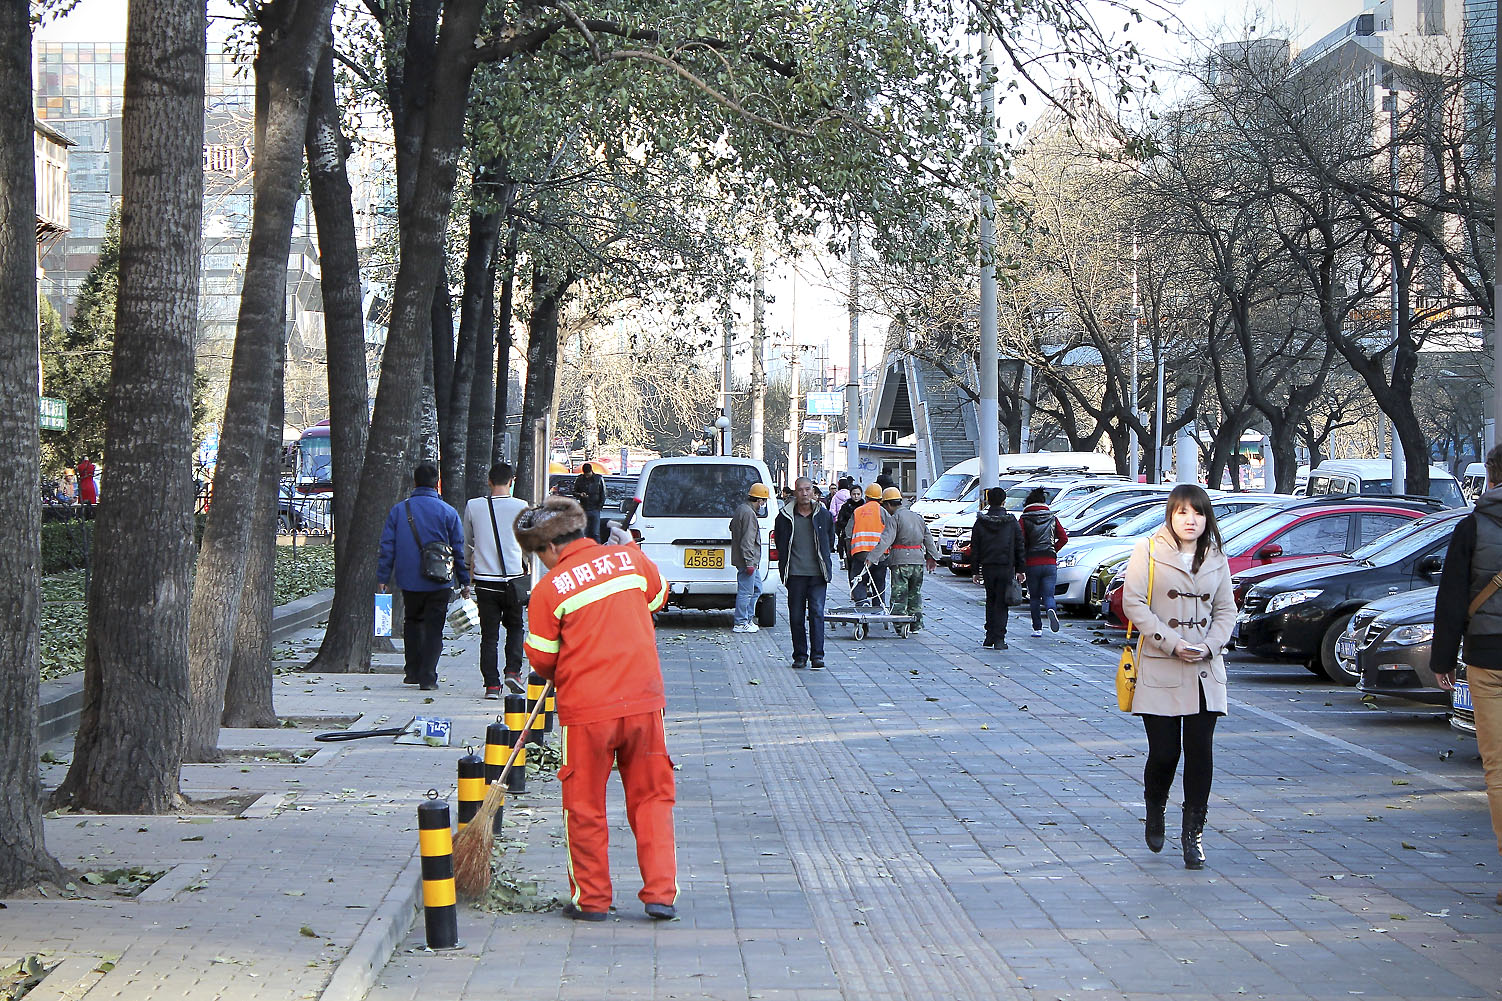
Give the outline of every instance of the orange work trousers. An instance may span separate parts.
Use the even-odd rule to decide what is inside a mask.
[[[658,711],[597,722],[562,727],[562,764],[559,770],[568,854],[568,874],[573,905],[583,911],[607,912],[613,899],[609,865],[606,790],[613,762],[618,765],[625,796],[627,818],[634,835],[643,887],[638,896],[643,903],[674,903],[677,895],[676,854],[672,812],[676,800],[673,767],[666,748],[662,712]]]

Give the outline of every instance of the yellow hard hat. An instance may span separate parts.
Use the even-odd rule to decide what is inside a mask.
[[[883,502],[892,501],[902,501],[902,494],[900,489],[895,487],[888,487],[881,491],[881,499]]]
[[[882,487],[874,482],[865,487],[864,495],[867,499],[880,500],[882,496]]]
[[[749,489],[749,496],[754,498],[767,499],[770,497],[770,492],[768,487],[762,482],[756,482],[751,485]]]

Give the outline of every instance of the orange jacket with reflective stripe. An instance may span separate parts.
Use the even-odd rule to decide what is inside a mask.
[[[879,501],[873,499],[866,502],[856,509],[853,519],[851,540],[849,550],[852,553],[868,552],[875,549],[881,538],[885,522],[885,513]]]
[[[532,669],[555,682],[558,719],[564,725],[585,724],[662,710],[666,703],[651,614],[664,606],[669,589],[654,564],[635,546],[604,546],[585,538],[569,543],[562,551],[559,562],[538,582],[530,597],[525,650]]]

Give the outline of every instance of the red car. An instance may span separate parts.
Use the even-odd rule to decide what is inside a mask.
[[[1318,565],[1319,558],[1331,563],[1391,530],[1442,508],[1440,502],[1421,499],[1346,495],[1313,498],[1272,509],[1224,543],[1233,579],[1248,571],[1272,570],[1266,577],[1301,566]],[[1119,573],[1105,596],[1109,619],[1125,623],[1121,594],[1121,577]]]

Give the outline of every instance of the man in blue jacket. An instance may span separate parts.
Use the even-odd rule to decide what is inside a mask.
[[[781,508],[774,523],[773,537],[778,556],[778,569],[787,591],[793,650],[792,668],[822,670],[825,666],[825,610],[827,586],[832,574],[832,551],[835,545],[833,519],[828,510],[814,501],[814,485],[808,477],[800,477],[795,484],[794,504]]]
[[[458,513],[438,496],[439,473],[433,465],[421,464],[413,471],[414,489],[409,498],[393,507],[387,517],[380,544],[378,575],[381,593],[388,591],[393,573],[404,598],[404,684],[418,684],[423,691],[437,690],[437,664],[442,651],[442,638],[447,609],[456,578],[465,598],[470,594],[470,577],[464,561],[464,536]],[[448,547],[449,569],[445,577],[440,556],[443,544]],[[423,556],[424,546],[430,550],[427,560]]]

